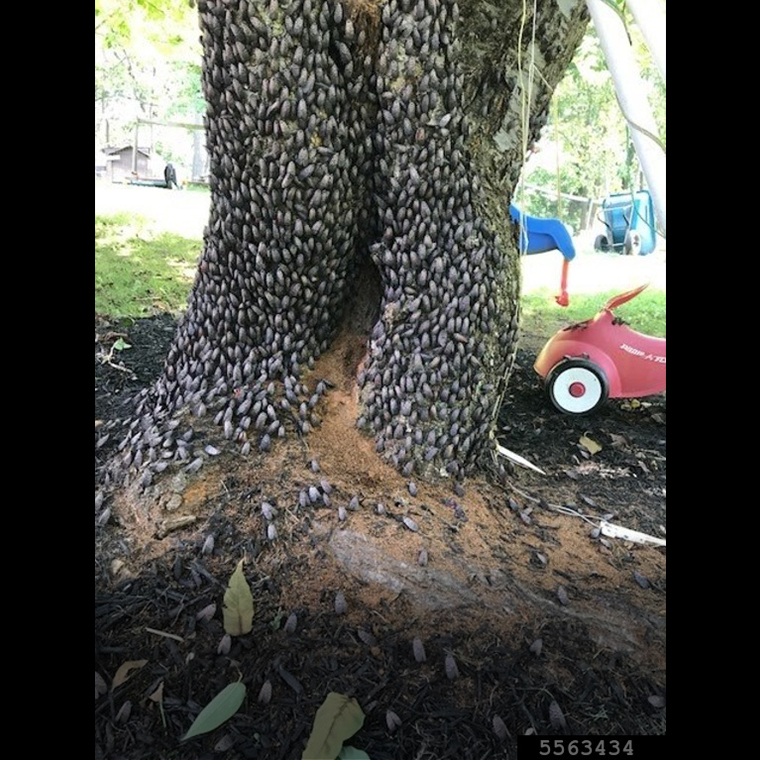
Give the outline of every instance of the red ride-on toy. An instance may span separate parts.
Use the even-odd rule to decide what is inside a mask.
[[[543,348],[534,365],[535,369],[544,380],[548,395],[555,407],[565,414],[578,415],[590,413],[604,403],[607,398],[629,398],[646,396],[666,391],[666,339],[653,337],[636,332],[620,319],[613,316],[614,309],[636,297],[646,288],[647,284],[614,297],[591,319],[565,328],[552,337]]]

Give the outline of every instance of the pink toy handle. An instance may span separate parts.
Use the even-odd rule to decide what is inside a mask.
[[[561,278],[561,291],[559,295],[555,296],[555,300],[557,304],[563,307],[567,307],[569,304],[569,295],[567,289],[567,285],[569,262],[567,259],[563,259],[563,262]]]
[[[649,283],[645,283],[637,288],[613,297],[605,304],[604,309],[610,311],[611,311],[626,303],[639,295],[642,291],[648,287]]]

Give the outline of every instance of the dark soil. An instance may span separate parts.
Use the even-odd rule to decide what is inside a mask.
[[[502,443],[544,469],[546,476],[511,468],[507,486],[472,480],[454,500],[450,487],[421,484],[419,498],[411,499],[398,475],[375,463],[374,450],[328,422],[351,415],[350,399],[337,390],[328,395],[324,426],[306,440],[247,463],[224,453],[185,486],[183,514],[192,513],[193,525],[166,536],[146,522],[143,530],[128,529],[130,509],[136,513],[146,496],[107,499],[96,535],[95,668],[108,689],[95,702],[96,758],[191,760],[206,758],[299,759],[317,709],[330,691],[356,696],[366,716],[364,726],[348,743],[365,750],[373,760],[455,760],[516,757],[516,737],[529,732],[545,735],[664,734],[665,550],[589,536],[593,526],[553,509],[564,505],[594,522],[604,515],[614,523],[665,538],[665,397],[648,399],[638,405],[614,400],[589,418],[567,418],[552,410],[531,367],[540,344],[529,343],[520,352],[500,418]],[[176,323],[168,315],[126,323],[96,319],[96,477],[116,443],[102,434],[105,422],[129,412],[129,397],[158,374]],[[336,536],[350,536],[350,530],[373,537],[399,567],[414,568],[420,547],[429,551],[430,566],[478,601],[458,607],[426,608],[410,589],[398,592],[353,576],[329,554]],[[228,579],[242,555],[255,602],[254,631],[223,645],[222,600]],[[198,713],[220,690],[241,677],[248,694],[239,712],[216,731],[182,745],[179,740]],[[297,509],[297,491],[325,476],[333,486],[332,506]],[[270,541],[259,508],[265,498],[277,511],[278,540]],[[359,494],[363,506],[340,523],[335,510]],[[124,682],[113,688],[113,679],[125,661],[144,661]],[[603,447],[591,457],[578,443],[584,433]],[[104,361],[119,333],[130,346]],[[411,641],[420,637],[427,660],[416,662]],[[449,678],[444,663],[450,653],[457,662],[458,676]],[[401,515],[414,517],[420,532],[404,529]],[[258,702],[259,690],[269,680],[272,700]],[[318,457],[322,473],[311,474],[306,463]],[[345,595],[346,611],[336,612],[336,592]],[[284,623],[295,612],[295,631],[287,633]],[[378,500],[388,507],[385,516],[374,513]],[[389,730],[389,710],[402,722]],[[216,604],[208,619],[199,612]]]

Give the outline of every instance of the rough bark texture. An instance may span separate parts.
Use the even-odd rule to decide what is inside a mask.
[[[209,415],[246,454],[253,446],[265,451],[291,430],[306,434],[318,421],[315,411],[326,385],[304,374],[329,347],[342,321],[361,336],[367,354],[352,356],[348,369],[360,387],[358,425],[376,438],[378,450],[406,474],[467,473],[485,449],[514,353],[518,323],[519,263],[507,206],[522,163],[521,96],[535,58],[527,144],[533,142],[545,118],[551,94],[586,28],[584,5],[576,2],[567,18],[554,0],[539,1],[532,52],[532,6],[524,18],[518,0],[465,0],[459,6],[452,0],[289,0],[202,0],[199,4],[204,50],[203,84],[207,103],[207,139],[211,165],[212,208],[197,278],[161,379],[141,398],[123,446],[125,466],[148,465],[145,482],[172,459],[188,459],[193,431],[179,424],[183,414]]]

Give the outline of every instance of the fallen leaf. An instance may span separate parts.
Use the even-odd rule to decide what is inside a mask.
[[[153,701],[160,704],[163,698],[163,694],[164,682],[162,681],[152,694],[150,694],[148,698]]]
[[[538,657],[541,653],[542,649],[542,638],[538,638],[530,645],[530,651]]]
[[[252,594],[243,572],[243,560],[241,559],[230,579],[229,584],[224,596],[223,614],[225,631],[232,636],[239,636],[251,632],[254,611]]]
[[[142,668],[148,661],[146,658],[141,660],[129,661],[123,663],[118,669],[114,677],[112,685],[112,689],[115,689],[127,680],[131,676],[131,671]]]
[[[628,445],[628,441],[624,436],[610,432],[609,436],[611,440],[612,446],[616,448],[620,448],[624,447]]]
[[[602,446],[592,439],[586,435],[582,435],[578,442],[592,455],[597,453],[602,450]]]
[[[336,593],[334,603],[335,612],[340,615],[346,613],[347,605],[344,593],[340,591]]]
[[[346,745],[344,745],[336,760],[370,760],[369,756],[365,751]]]
[[[421,566],[426,566],[428,563],[428,558],[429,560],[427,549],[423,548],[419,551],[418,558],[418,564]]]
[[[657,695],[653,695],[648,697],[648,701],[653,707],[660,708],[665,707],[666,701],[664,697]]]
[[[217,728],[235,714],[242,704],[246,694],[246,686],[240,681],[228,685],[211,700],[195,719],[187,733],[182,737],[183,741],[196,736],[207,733]]]
[[[426,655],[425,651],[424,646],[420,638],[416,637],[413,641],[413,651],[415,659],[418,663],[426,661]]]
[[[564,587],[560,585],[557,590],[557,596],[562,605],[566,605],[569,604],[569,598],[567,592]]]
[[[208,555],[212,554],[214,549],[215,541],[213,534],[209,534],[205,540],[202,549],[201,553],[204,555]]]
[[[350,698],[342,694],[331,692],[317,711],[314,721],[313,728],[305,749],[302,755],[302,760],[323,760],[335,758],[341,750],[344,741],[354,735],[363,726],[365,716],[355,698]]]

